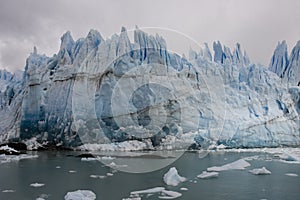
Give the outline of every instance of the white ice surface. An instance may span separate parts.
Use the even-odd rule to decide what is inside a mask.
[[[218,177],[219,173],[217,172],[210,172],[204,171],[196,177],[203,179]]]
[[[13,162],[17,162],[24,159],[29,159],[36,158],[39,156],[37,155],[30,155],[26,154],[14,155],[7,155],[1,154],[0,157],[0,164],[5,163]]]
[[[294,177],[298,177],[298,174],[292,173],[287,173],[284,175]]]
[[[164,175],[163,179],[164,181],[167,185],[176,186],[180,183],[186,181],[186,178],[185,177],[181,177],[178,173],[177,169],[175,167],[171,167],[173,168],[170,168],[168,172]]]
[[[75,191],[69,192],[65,195],[64,199],[67,200],[95,200],[96,198],[96,194],[93,192],[89,190],[79,190]]]
[[[33,187],[42,187],[46,184],[42,183],[31,183],[30,186]]]
[[[231,163],[226,164],[222,166],[215,166],[207,168],[207,171],[211,172],[212,171],[217,171],[215,172],[230,170],[241,170],[245,169],[245,168],[250,166],[250,163],[249,163],[243,159],[240,159]]]
[[[264,167],[260,168],[256,168],[248,171],[251,173],[255,175],[268,175],[272,173],[267,169]]]
[[[131,192],[130,195],[131,197],[128,199],[140,198],[139,194],[140,195],[147,194],[147,195],[151,194],[158,193],[161,195],[157,197],[161,199],[174,199],[179,197],[183,195],[182,194],[178,192],[174,191],[167,190],[163,187],[156,187],[152,188],[143,190],[135,191]]]

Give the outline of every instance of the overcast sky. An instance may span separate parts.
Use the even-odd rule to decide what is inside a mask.
[[[109,37],[114,33],[119,32],[122,26],[132,29],[137,25],[141,27],[162,27],[175,30],[184,33],[200,43],[206,42],[210,44],[214,41],[219,40],[226,45],[233,48],[236,42],[241,43],[242,48],[246,50],[252,61],[267,65],[278,41],[286,40],[290,50],[300,38],[300,0],[294,0],[193,0],[151,0],[145,1],[137,0],[24,0],[0,0],[0,68],[5,68],[11,71],[24,68],[26,58],[32,50],[34,45],[38,47],[38,52],[50,56],[58,52],[61,35],[69,29],[75,39],[85,36],[91,28],[96,29],[105,37]]]

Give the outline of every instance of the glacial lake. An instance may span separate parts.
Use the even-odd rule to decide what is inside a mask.
[[[232,200],[260,200],[264,199],[273,200],[281,199],[290,200],[296,200],[300,198],[300,166],[299,162],[286,160],[282,160],[282,156],[259,151],[253,152],[240,152],[222,151],[210,152],[205,154],[197,152],[184,152],[179,158],[169,165],[161,169],[146,173],[129,173],[111,168],[98,161],[82,161],[81,158],[74,156],[83,152],[70,152],[45,151],[41,152],[29,152],[38,155],[38,158],[26,159],[15,162],[4,163],[0,164],[0,200],[30,200],[40,198],[40,199],[55,200],[63,199],[67,192],[78,190],[91,190],[96,194],[97,199],[110,200],[118,200],[125,199],[130,197],[130,192],[157,187],[164,187],[168,190],[179,192],[183,195],[175,199],[197,200],[200,199],[211,200]],[[196,177],[209,167],[216,166],[220,166],[237,160],[243,158],[252,165],[243,170],[231,170],[219,172],[219,177],[204,180]],[[183,182],[176,186],[169,186],[164,183],[163,176],[171,167],[176,167],[180,176],[187,177],[187,181]],[[266,167],[272,173],[269,175],[254,175],[248,172],[250,169]],[[151,157],[127,158],[129,159],[139,159],[139,162],[151,163],[151,160],[159,159],[163,160],[163,158]],[[140,199],[158,199],[160,195],[155,193],[140,195]],[[38,183],[45,184],[40,187],[33,187],[29,185],[33,183]]]

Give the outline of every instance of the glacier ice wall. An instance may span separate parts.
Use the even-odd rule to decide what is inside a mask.
[[[0,73],[1,88],[0,99],[0,140],[4,142],[10,140],[27,140],[35,137],[40,142],[56,145],[77,146],[83,143],[101,143],[120,142],[128,140],[150,140],[154,147],[162,144],[167,136],[178,137],[191,132],[198,134],[195,141],[200,145],[205,141],[220,143],[233,147],[269,147],[285,145],[290,146],[300,145],[299,119],[300,103],[299,74],[299,56],[300,42],[295,46],[289,58],[287,58],[287,51],[285,42],[280,43],[274,53],[269,67],[251,63],[246,52],[242,52],[240,44],[237,44],[233,51],[217,42],[213,46],[214,53],[210,51],[207,44],[197,52],[191,49],[188,58],[168,51],[166,41],[159,35],[150,35],[138,29],[134,30],[134,42],[130,41],[126,29],[122,28],[121,32],[105,40],[97,30],[91,30],[85,38],[74,40],[68,31],[61,38],[61,45],[58,53],[52,57],[38,54],[36,47],[26,61],[24,76],[18,79],[5,72]]]

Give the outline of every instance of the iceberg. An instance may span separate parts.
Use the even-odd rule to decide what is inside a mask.
[[[219,173],[217,172],[211,172],[203,171],[201,174],[197,175],[197,177],[202,179],[213,178],[218,177]]]
[[[68,192],[64,197],[65,200],[95,200],[96,198],[96,194],[93,192],[89,190],[75,190],[77,191]]]
[[[249,163],[243,159],[240,159],[231,163],[226,164],[222,166],[215,166],[207,168],[207,171],[210,172],[217,172],[231,170],[243,170],[248,167],[251,166],[250,163]]]
[[[42,183],[31,183],[30,186],[33,187],[42,187],[46,184]]]
[[[164,175],[163,179],[166,184],[172,186],[177,186],[178,184],[187,180],[185,177],[181,177],[178,173],[177,169],[175,167],[171,167],[173,168],[170,168],[168,172]]]
[[[269,175],[272,173],[264,167],[260,168],[256,168],[248,171],[251,173],[255,175]]]
[[[284,175],[294,177],[298,177],[298,174],[292,173],[287,173]]]
[[[149,194],[153,194],[158,193],[162,196],[158,196],[159,199],[174,199],[179,197],[183,195],[182,194],[178,192],[174,191],[167,190],[163,187],[155,187],[153,188],[143,190],[135,191],[134,191],[130,193],[130,198],[126,198],[129,199],[135,199],[135,198],[139,199],[141,197],[138,195]]]

